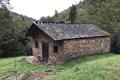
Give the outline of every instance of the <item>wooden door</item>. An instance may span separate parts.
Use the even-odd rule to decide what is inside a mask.
[[[42,59],[44,62],[48,62],[49,54],[49,44],[47,43],[42,43]]]

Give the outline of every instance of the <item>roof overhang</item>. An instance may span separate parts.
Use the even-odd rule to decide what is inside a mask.
[[[30,37],[34,36],[37,32],[41,32],[51,39],[55,41],[54,39],[47,34],[42,30],[40,29],[36,23],[33,23],[28,30],[25,35],[26,37]]]

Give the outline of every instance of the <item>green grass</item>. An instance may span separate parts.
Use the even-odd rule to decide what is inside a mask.
[[[63,66],[66,67],[62,73],[61,73],[57,76],[55,78],[49,79],[47,80],[120,80],[120,76],[119,78],[120,72],[120,57],[119,55],[111,54],[107,54],[103,55],[98,55],[90,56],[86,57],[86,56],[81,58],[70,60],[72,61],[66,62],[68,63]]]
[[[16,65],[17,71],[19,71],[23,73],[30,74],[28,75],[33,74],[37,72],[44,72],[48,71],[51,72],[55,72],[56,74],[54,78],[48,78],[48,80],[120,80],[120,76],[119,78],[120,72],[120,55],[112,54],[111,53],[109,54],[97,55],[85,56],[74,59],[72,59],[65,63],[64,64],[51,67],[43,66],[41,65],[37,66],[29,64],[25,61],[25,57],[18,57],[15,59],[16,61]],[[4,58],[0,59],[0,75],[6,75],[4,74],[9,72],[7,71],[11,71],[15,69],[14,67],[14,59],[12,58]]]

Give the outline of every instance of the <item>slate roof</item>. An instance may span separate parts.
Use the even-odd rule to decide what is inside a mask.
[[[39,30],[40,29],[52,38],[52,39],[57,40],[72,39],[77,38],[94,37],[105,36],[109,36],[110,34],[109,33],[104,31],[92,24],[57,24],[53,23],[55,24],[49,23],[32,23],[35,24],[38,28],[39,26]]]

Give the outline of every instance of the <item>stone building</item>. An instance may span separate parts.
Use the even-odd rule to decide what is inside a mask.
[[[32,37],[33,43],[32,50],[33,56],[38,57],[39,57],[40,61],[42,60],[42,61],[50,63],[59,64],[64,62],[69,59],[77,57],[84,55],[95,54],[100,54],[108,52],[110,49],[110,34],[93,25],[94,24],[73,24],[55,23],[50,23],[38,22],[34,22],[29,29],[26,34],[27,37]]]

